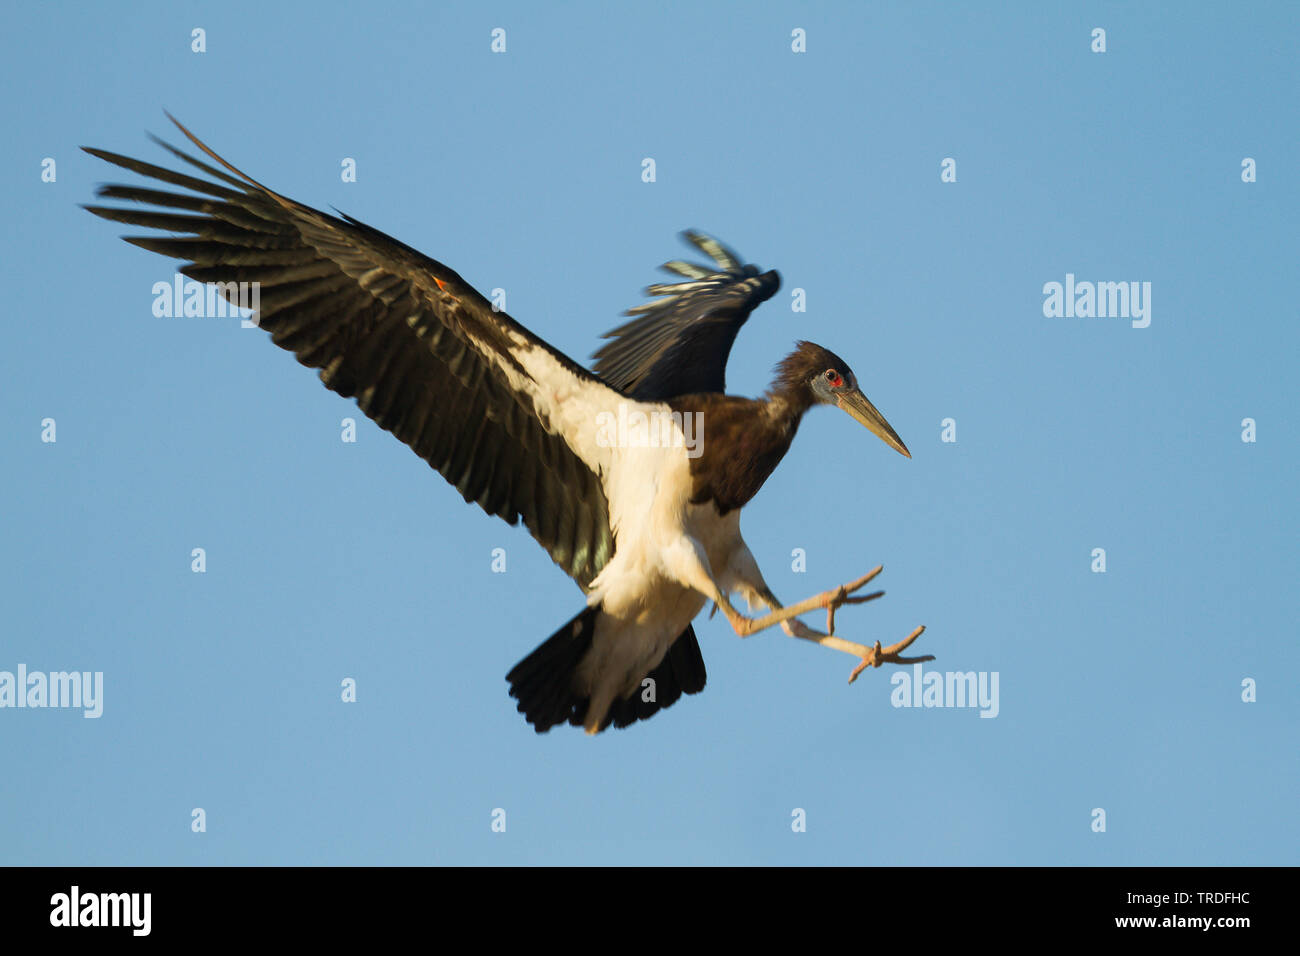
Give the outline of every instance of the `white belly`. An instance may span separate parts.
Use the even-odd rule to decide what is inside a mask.
[[[739,537],[738,510],[720,518],[712,504],[689,505],[690,485],[689,462],[682,448],[624,450],[606,485],[616,546],[614,557],[593,582],[587,603],[601,608],[591,651],[579,669],[579,678],[595,698],[605,688],[622,697],[638,689],[641,680],[662,661],[670,646],[704,607],[707,597],[678,578],[664,555],[688,536],[700,544],[720,584],[725,580],[731,551]]]

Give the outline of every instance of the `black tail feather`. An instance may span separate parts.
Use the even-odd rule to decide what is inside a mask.
[[[509,671],[510,695],[519,701],[517,709],[540,734],[564,722],[581,727],[585,720],[590,699],[574,690],[574,675],[585,654],[591,648],[599,609],[587,607]],[[645,701],[640,691],[625,699],[615,699],[601,724],[601,731],[611,724],[620,728],[650,717],[675,703],[683,694],[694,694],[703,690],[707,679],[703,658],[692,626],[688,625],[684,632],[676,639],[658,667],[647,675],[654,683],[654,701]]]
[[[672,705],[684,694],[694,694],[703,690],[706,680],[705,665],[692,626],[688,625],[686,630],[674,642],[658,667],[647,676],[654,681],[655,700],[648,702],[642,699],[642,692],[635,693],[629,698],[615,700],[610,708],[609,718],[617,728],[625,727],[638,720],[647,719],[658,711]]]

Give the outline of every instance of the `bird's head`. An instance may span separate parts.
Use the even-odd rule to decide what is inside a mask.
[[[789,395],[796,396],[809,407],[814,404],[834,405],[845,411],[891,447],[910,459],[910,452],[888,422],[860,390],[856,377],[846,362],[829,350],[810,342],[800,341],[793,352],[778,365],[777,389]]]

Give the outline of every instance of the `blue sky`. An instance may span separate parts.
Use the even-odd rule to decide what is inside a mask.
[[[6,8],[3,19],[6,346],[1,350],[0,669],[103,671],[103,712],[0,708],[0,862],[28,864],[746,863],[750,864],[1297,864],[1297,463],[1297,8],[1291,4],[868,5],[864,4],[374,5],[147,3]],[[782,291],[752,317],[731,355],[729,389],[757,395],[795,338],[811,338],[843,355],[914,454],[908,462],[839,413],[813,412],[784,463],[744,514],[745,535],[776,594],[790,602],[884,564],[885,600],[840,614],[842,637],[890,643],[922,623],[930,669],[999,674],[999,710],[892,707],[890,669],[845,684],[853,660],[770,632],[741,642],[720,619],[696,622],[710,675],[706,691],[627,731],[532,733],[506,696],[505,672],[581,606],[581,594],[525,533],[469,507],[437,474],[257,332],[217,319],[154,318],[151,288],[174,268],[79,209],[100,182],[133,179],[76,150],[84,143],[164,163],[146,130],[174,140],[164,107],[259,181],[317,208],[337,207],[449,264],[480,289],[505,288],[512,315],[570,355],[585,359],[695,226],[784,277]],[[1150,283],[1151,322],[1044,316],[1044,284],[1077,280]],[[340,419],[359,417],[358,441],[340,442]],[[491,573],[492,549],[506,548],[508,572]],[[191,572],[191,549],[206,549],[207,572]],[[341,181],[342,158],[356,159],[357,182]],[[339,700],[346,677],[357,680],[357,703]],[[494,27],[506,30],[506,53],[489,50]],[[791,290],[806,290],[807,312],[791,311]],[[191,52],[193,28],[206,30],[206,53]]]

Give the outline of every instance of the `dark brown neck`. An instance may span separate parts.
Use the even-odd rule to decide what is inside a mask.
[[[700,411],[703,415],[703,455],[690,461],[693,484],[691,500],[696,504],[712,500],[722,514],[746,504],[757,492],[787,452],[803,414],[812,403],[802,399],[798,392],[774,389],[761,400],[719,395],[687,396],[668,402],[674,409]]]
[[[765,395],[763,400],[767,406],[769,415],[775,420],[779,420],[792,429],[796,429],[803,414],[809,410],[815,402],[807,386],[803,383],[791,383],[779,375]]]

